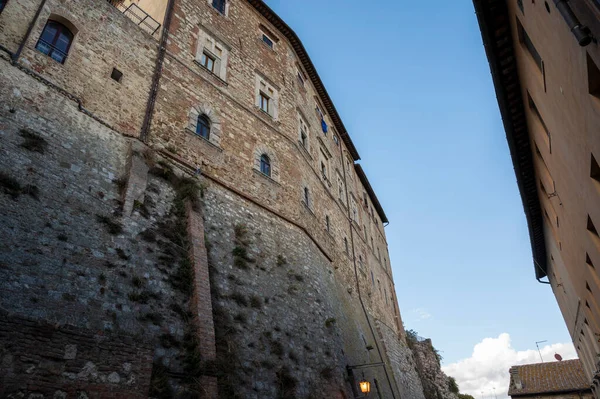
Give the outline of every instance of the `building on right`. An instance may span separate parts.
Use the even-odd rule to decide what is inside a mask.
[[[563,361],[514,366],[510,368],[510,380],[508,394],[512,399],[526,398],[549,399],[589,399],[593,397],[591,390],[579,359]]]
[[[533,255],[535,276],[539,282],[549,284],[554,293],[582,363],[584,373],[596,398],[600,398],[599,344],[600,330],[600,50],[597,39],[600,35],[600,0],[473,0],[494,84],[528,225]]]

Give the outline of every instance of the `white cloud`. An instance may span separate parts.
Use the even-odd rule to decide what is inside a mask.
[[[428,313],[425,309],[421,308],[415,308],[417,309],[413,309],[413,313],[415,313],[418,321],[429,319],[432,317],[430,313]]]
[[[522,351],[516,351],[511,345],[510,334],[504,333],[497,338],[486,338],[475,346],[471,357],[442,367],[446,374],[455,378],[462,393],[468,393],[477,399],[484,398],[494,398],[494,386],[498,399],[508,398],[509,370],[512,365],[539,363],[540,359],[537,349],[533,349]],[[554,354],[559,353],[564,360],[578,358],[573,343],[558,343],[539,348],[544,361],[555,361]]]

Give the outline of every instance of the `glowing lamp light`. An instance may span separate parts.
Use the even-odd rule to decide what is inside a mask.
[[[371,387],[371,386],[370,382],[364,380],[359,382],[360,389],[362,393],[370,393]]]

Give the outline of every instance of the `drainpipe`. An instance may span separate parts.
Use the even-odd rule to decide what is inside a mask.
[[[160,79],[162,75],[163,65],[166,52],[166,48],[169,35],[169,30],[171,22],[174,5],[175,0],[169,0],[167,7],[163,28],[162,36],[160,42],[152,83],[151,89],[142,126],[140,134],[140,140],[147,143],[152,118],[154,110],[159,87]]]
[[[580,46],[585,47],[591,43],[592,39],[589,28],[581,24],[569,5],[567,0],[553,0],[557,8],[577,40]]]
[[[34,17],[31,21],[28,27],[27,31],[16,52],[12,56],[12,62],[13,64],[17,62],[24,47],[30,36],[34,26],[37,21],[42,10],[46,3],[46,0],[42,0],[38,8]]]
[[[383,364],[383,368],[393,399],[396,399],[395,391],[388,373],[386,365],[383,362],[384,357],[383,356],[374,330],[369,318],[369,316],[363,301],[360,288],[358,269],[355,253],[353,224],[353,220],[351,216],[349,191],[348,188],[345,166],[345,157],[343,153],[342,146],[339,146],[342,160],[342,164],[343,176],[345,184],[346,200],[347,205],[350,231],[350,239],[352,247],[352,253],[355,277],[358,297],[368,325],[374,340],[376,349]],[[353,392],[355,389],[353,381]]]

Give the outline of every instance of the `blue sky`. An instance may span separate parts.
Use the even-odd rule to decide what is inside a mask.
[[[550,288],[535,281],[526,222],[473,6],[470,0],[394,1],[365,2],[361,0],[267,0],[268,4],[300,35],[362,158],[361,162],[391,222],[386,230],[399,302],[405,325],[432,339],[448,364],[471,356],[474,345],[486,338],[509,333],[514,350],[535,349],[535,341],[547,340],[551,343],[569,343],[570,339]]]

